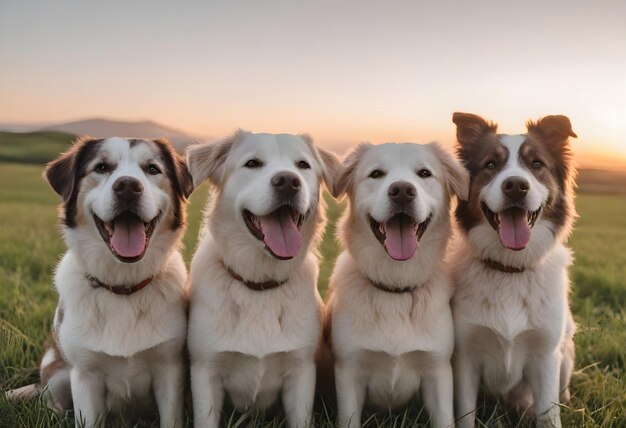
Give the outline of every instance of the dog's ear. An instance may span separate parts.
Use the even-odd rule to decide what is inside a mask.
[[[361,143],[350,153],[348,154],[343,163],[341,171],[334,185],[331,193],[336,198],[346,193],[350,193],[353,191],[354,181],[354,175],[356,171],[356,168],[362,156],[372,145],[369,143]]]
[[[336,185],[336,181],[338,177],[342,167],[340,162],[335,154],[326,150],[319,148],[317,148],[321,161],[322,169],[322,178],[327,188],[332,194],[334,189]]]
[[[314,154],[320,166],[322,180],[332,195],[336,180],[341,170],[341,164],[336,155],[331,152],[315,146],[312,138],[307,134],[297,135],[304,140]]]
[[[567,116],[561,115],[550,115],[542,118],[536,122],[532,121],[528,121],[526,125],[528,132],[536,133],[549,140],[566,144],[569,137],[577,137],[572,128],[570,120]]]
[[[71,197],[77,184],[79,166],[84,163],[80,161],[89,147],[94,146],[96,142],[101,141],[85,136],[74,141],[70,149],[63,153],[56,159],[47,164],[42,176],[50,185],[56,193],[62,197],[65,204]]]
[[[186,199],[190,196],[194,189],[193,180],[183,157],[179,155],[167,139],[158,139],[153,141],[158,146],[171,174],[169,178],[173,182],[175,192]]]
[[[469,196],[469,191],[470,181],[469,172],[449,153],[438,143],[430,143],[429,146],[431,146],[443,167],[445,176],[445,184],[449,193],[454,193],[460,200],[467,200]]]
[[[459,144],[463,146],[470,145],[478,143],[483,136],[489,133],[495,133],[497,130],[497,125],[492,122],[488,122],[478,115],[468,113],[454,112],[452,119],[453,123],[457,126],[457,130],[456,134]]]
[[[232,136],[221,142],[196,145],[188,146],[186,153],[186,158],[189,171],[193,179],[193,184],[195,188],[207,179],[213,184],[220,185],[224,177],[224,164],[232,147],[236,142],[241,140],[248,132],[241,130],[237,130]]]

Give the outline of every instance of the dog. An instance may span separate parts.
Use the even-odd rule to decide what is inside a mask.
[[[558,115],[527,122],[527,134],[515,135],[497,134],[497,125],[472,114],[454,112],[459,155],[471,178],[469,200],[460,202],[456,210],[460,232],[451,263],[456,290],[453,299],[456,348],[454,358],[456,409],[460,427],[474,427],[477,396],[481,384],[489,392],[501,395],[516,409],[536,415],[538,426],[561,427],[559,397],[564,402],[569,399],[569,381],[574,365],[574,324],[568,301],[569,284],[568,267],[571,263],[571,254],[564,244],[576,217],[573,194],[575,174],[568,137],[576,137],[568,117]]]
[[[12,392],[10,396],[21,399],[43,390],[50,407],[62,415],[73,406],[77,426],[102,426],[108,413],[131,409],[136,413],[153,407],[155,398],[162,427],[183,426],[183,397],[186,371],[183,351],[186,338],[186,268],[178,247],[185,228],[187,198],[192,190],[192,180],[183,160],[166,141],[116,138],[101,139],[81,138],[67,151],[47,166],[43,176],[63,201],[59,211],[61,230],[68,249],[57,267],[54,282],[60,297],[54,318],[52,347],[46,351],[40,366],[41,384],[37,387],[31,385]]]
[[[339,423],[341,427],[360,427],[362,408],[367,403],[384,410],[391,410],[405,405],[420,392],[434,427],[454,426],[452,369],[450,361],[453,350],[453,323],[450,303],[453,287],[442,262],[451,230],[451,199],[455,195],[462,199],[467,197],[469,179],[466,171],[436,143],[421,145],[411,143],[397,144],[390,143],[381,145],[361,144],[346,159],[335,189],[337,198],[347,192],[349,205],[338,226],[338,236],[345,250],[339,256],[330,280],[330,295],[325,318],[325,337],[333,353]]]
[[[208,179],[215,190],[190,270],[190,311],[188,343],[190,355],[194,419],[195,427],[218,427],[222,406],[227,396],[237,409],[262,412],[275,404],[280,394],[289,427],[303,427],[311,424],[316,376],[314,356],[320,340],[323,303],[317,290],[318,262],[316,251],[325,222],[323,201],[320,197],[320,182],[332,189],[340,164],[334,155],[316,147],[308,135],[256,134],[240,130],[222,142],[190,147],[186,156],[195,185]]]

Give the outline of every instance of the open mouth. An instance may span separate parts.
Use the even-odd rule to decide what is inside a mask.
[[[502,245],[510,250],[517,251],[523,250],[527,245],[531,236],[531,230],[535,223],[541,211],[541,207],[534,211],[529,211],[516,206],[506,208],[498,213],[491,211],[484,202],[481,202],[481,208],[490,225],[498,232]]]
[[[149,242],[160,216],[160,214],[149,222],[144,222],[138,215],[131,211],[125,211],[118,215],[111,221],[105,222],[96,215],[92,213],[96,224],[101,236],[115,257],[119,260],[125,263],[132,263],[142,259],[148,247]]]
[[[378,222],[369,215],[370,225],[375,236],[383,246],[391,258],[397,261],[404,261],[412,258],[415,254],[420,240],[427,228],[432,216],[432,214],[424,221],[418,224],[416,219],[404,213],[398,213],[384,222]]]
[[[285,205],[264,216],[257,216],[245,209],[243,211],[244,222],[253,236],[259,240],[264,242],[266,250],[274,257],[281,260],[287,260],[297,256],[299,253],[303,244],[302,236],[300,230],[305,219],[305,215],[300,214],[291,205]]]

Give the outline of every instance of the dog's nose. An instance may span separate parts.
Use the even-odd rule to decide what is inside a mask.
[[[131,200],[139,196],[143,193],[144,188],[141,182],[137,179],[130,177],[124,176],[126,177],[121,177],[116,180],[113,185],[113,189],[115,193],[118,198],[127,200]]]
[[[399,205],[405,205],[409,203],[415,199],[416,195],[416,190],[414,186],[410,183],[403,181],[398,181],[391,184],[388,190],[388,194],[390,199],[394,202]]]
[[[511,200],[515,201],[523,199],[527,194],[530,189],[530,184],[525,178],[517,176],[512,176],[504,180],[502,184],[502,190],[505,196]]]
[[[273,176],[271,180],[272,185],[277,192],[283,196],[293,196],[299,191],[301,187],[301,183],[300,178],[296,175],[292,173],[288,172],[282,172]]]

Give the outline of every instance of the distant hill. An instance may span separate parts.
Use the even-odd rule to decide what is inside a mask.
[[[183,152],[186,145],[197,140],[197,139],[183,132],[160,124],[152,121],[140,121],[132,122],[111,120],[99,118],[69,122],[65,123],[45,126],[41,131],[58,131],[68,133],[75,135],[89,135],[93,137],[100,138],[115,136],[124,137],[147,138],[165,138],[169,139],[179,152]]]
[[[0,132],[0,161],[7,162],[43,164],[52,160],[68,148],[75,135],[63,132],[53,131],[31,132],[27,133],[9,132]]]

